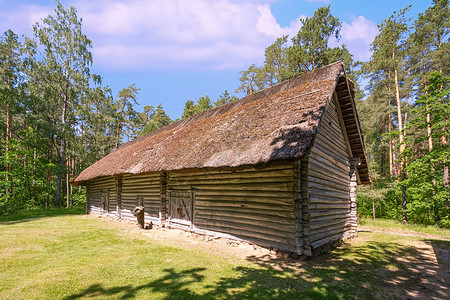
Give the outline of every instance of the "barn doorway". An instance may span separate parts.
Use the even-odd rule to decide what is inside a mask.
[[[194,195],[193,191],[186,191],[168,190],[168,194],[169,198],[168,201],[169,205],[168,210],[168,217],[169,225],[174,227],[193,228],[193,223],[194,209],[193,211],[194,204],[194,200],[193,202]]]
[[[100,190],[100,208],[105,212],[109,213],[109,189],[105,191],[106,190],[102,190],[104,189]]]

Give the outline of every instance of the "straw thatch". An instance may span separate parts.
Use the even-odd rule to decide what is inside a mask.
[[[81,184],[94,178],[124,174],[133,174],[188,169],[234,167],[248,165],[257,165],[279,160],[296,160],[307,152],[311,146],[321,117],[328,101],[331,97],[339,77],[344,70],[342,63],[338,62],[274,86],[260,92],[159,129],[125,144],[85,170],[74,180],[74,184]]]

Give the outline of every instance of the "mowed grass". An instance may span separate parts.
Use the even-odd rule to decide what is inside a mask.
[[[85,216],[75,210],[68,214],[61,215],[51,211],[47,216],[46,211],[0,220],[0,299],[208,299],[343,299],[406,298],[408,291],[418,289],[414,275],[415,263],[425,260],[414,245],[422,241],[416,237],[402,237],[383,234],[361,233],[358,238],[306,261],[274,259],[268,260],[263,257],[251,257],[244,259],[207,251],[194,245],[190,248],[177,246],[169,241],[152,239],[132,227],[109,220]]]

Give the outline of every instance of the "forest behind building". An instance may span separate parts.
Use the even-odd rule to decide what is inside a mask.
[[[387,218],[428,225],[450,228],[449,146],[450,106],[449,17],[450,13],[448,0],[435,0],[429,8],[417,15],[410,15],[409,6],[393,13],[378,25],[379,33],[371,45],[371,57],[369,61],[355,61],[345,45],[330,47],[330,39],[339,40],[342,22],[333,16],[329,6],[320,8],[312,16],[300,20],[302,26],[295,36],[281,36],[265,49],[265,59],[262,65],[253,64],[239,73],[240,86],[233,92],[248,95],[338,60],[344,62],[349,76],[356,84],[355,98],[363,131],[373,186],[359,187],[358,194],[358,215],[375,218]],[[92,73],[92,42],[83,32],[82,23],[74,7],[65,7],[56,1],[55,12],[34,25],[31,37],[20,37],[9,29],[0,36],[0,215],[7,215],[21,209],[56,206],[76,206],[85,204],[85,188],[70,185],[70,180],[87,167],[130,140],[176,121],[171,119],[160,103],[138,109],[140,88],[134,84],[125,87],[115,96],[99,74]],[[206,94],[195,101],[189,99],[185,103],[182,119],[239,99],[224,87],[224,92],[215,101]]]

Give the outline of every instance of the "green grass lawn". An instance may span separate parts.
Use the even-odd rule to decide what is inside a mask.
[[[406,298],[406,291],[415,291],[420,276],[413,272],[424,258],[415,246],[426,242],[417,237],[406,237],[364,232],[357,238],[308,261],[283,260],[279,259],[270,261],[257,257],[243,259],[206,251],[200,247],[181,247],[164,240],[155,240],[130,226],[113,221],[82,215],[80,210],[65,211],[71,214],[59,214],[54,211],[40,211],[13,217],[0,219],[0,299],[220,299],[341,299]],[[441,247],[450,247],[449,243],[442,242]]]

